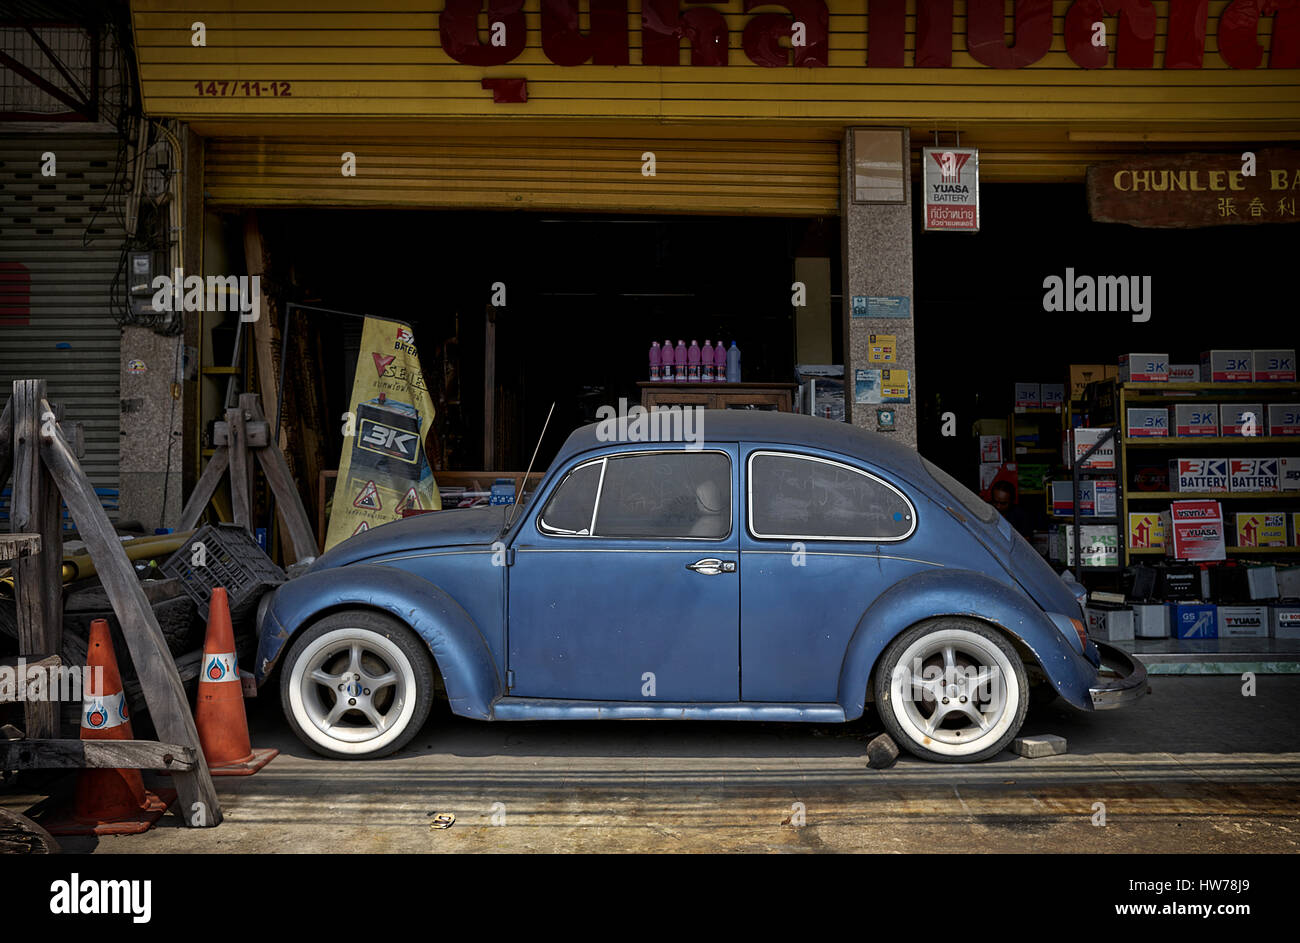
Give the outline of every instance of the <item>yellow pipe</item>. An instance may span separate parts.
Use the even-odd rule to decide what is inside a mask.
[[[177,533],[145,536],[121,542],[128,559],[133,561],[158,555],[169,555],[182,546],[195,530]],[[95,576],[97,572],[93,559],[87,551],[80,551],[73,554],[65,555],[62,564],[62,582],[66,584]],[[0,579],[0,595],[10,598],[15,596],[14,576],[11,574]]]
[[[133,561],[157,555],[170,555],[196,532],[192,530],[175,534],[153,535],[121,542],[128,559]],[[68,583],[94,576],[97,572],[94,562],[89,553],[83,551],[73,555],[65,556],[63,563],[63,582]]]

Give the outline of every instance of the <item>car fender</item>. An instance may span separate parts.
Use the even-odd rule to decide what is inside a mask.
[[[260,624],[256,674],[258,685],[271,675],[292,637],[302,628],[335,610],[360,606],[389,613],[407,625],[426,642],[442,676],[450,708],[457,715],[488,720],[493,702],[503,694],[501,679],[485,639],[466,611],[441,588],[405,571],[391,567],[361,564],[313,571],[277,588]]]
[[[948,568],[921,572],[900,581],[881,594],[863,614],[847,647],[839,679],[837,699],[849,720],[863,715],[869,680],[874,666],[887,646],[904,631],[921,621],[940,616],[970,617],[999,627],[1027,646],[1050,682],[1066,701],[1082,709],[1092,709],[1089,687],[1096,681],[1096,670],[1043,611],[1023,592],[985,574],[970,570]]]

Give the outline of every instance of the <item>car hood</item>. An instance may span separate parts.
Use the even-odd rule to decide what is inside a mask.
[[[449,509],[414,516],[375,527],[347,539],[322,555],[311,568],[312,571],[345,565],[374,557],[432,548],[490,545],[501,533],[509,505],[459,509]]]

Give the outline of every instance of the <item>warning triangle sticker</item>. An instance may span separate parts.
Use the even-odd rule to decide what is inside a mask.
[[[415,487],[411,487],[404,496],[396,509],[399,514],[406,509],[422,510],[423,508]]]
[[[353,532],[351,536],[355,536],[360,533],[367,531],[369,528],[369,523],[363,520]]]
[[[371,480],[366,484],[353,502],[354,507],[367,510],[373,510],[377,511],[382,509],[382,505],[378,490],[375,481]]]
[[[378,376],[383,377],[388,366],[396,359],[395,355],[384,356],[376,352],[372,352],[372,355]]]

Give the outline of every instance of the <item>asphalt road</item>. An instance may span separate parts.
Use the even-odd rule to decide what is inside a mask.
[[[1152,695],[1127,710],[1085,715],[1055,707],[1031,713],[1025,733],[1059,733],[1070,742],[1067,755],[1030,760],[1007,753],[978,765],[938,765],[903,757],[893,769],[866,769],[865,741],[879,729],[873,718],[840,726],[653,722],[481,723],[452,717],[439,708],[412,748],[384,761],[342,762],[319,758],[294,739],[272,698],[249,701],[255,746],[277,746],[283,753],[254,777],[217,779],[226,819],[218,829],[186,829],[173,813],[144,835],[96,839],[62,838],[64,850],[103,853],[200,852],[486,852],[501,851],[810,852],[1300,852],[1300,734],[1294,706],[1300,698],[1300,676],[1259,676],[1255,697],[1244,697],[1240,677],[1154,677]],[[36,797],[19,785],[0,790],[0,804],[23,812]],[[432,831],[431,815],[454,812],[454,827]]]

